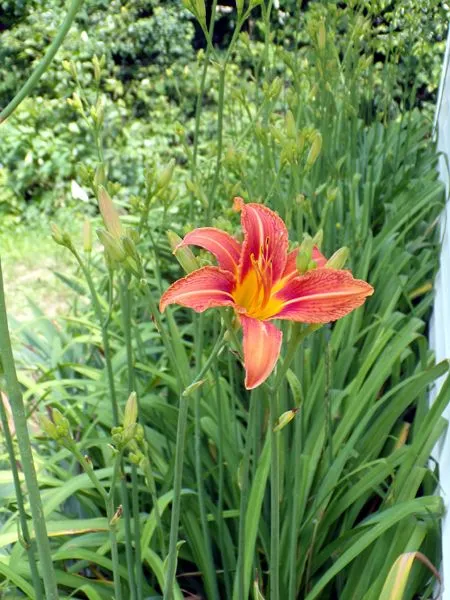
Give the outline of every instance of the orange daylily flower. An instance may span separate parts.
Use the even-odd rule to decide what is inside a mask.
[[[364,281],[355,279],[349,271],[325,268],[327,260],[316,247],[313,251],[313,258],[318,268],[300,275],[296,267],[297,248],[288,254],[288,231],[282,219],[274,212],[261,204],[253,203],[245,204],[241,198],[235,198],[234,208],[241,212],[241,223],[245,238],[242,244],[226,232],[210,227],[196,229],[186,235],[178,247],[192,244],[208,250],[216,257],[219,266],[207,266],[196,270],[171,285],[161,298],[160,307],[161,312],[170,304],[177,304],[201,312],[212,307],[232,306],[237,314],[243,331],[243,347],[246,389],[252,389],[264,382],[273,370],[279,356],[282,342],[282,332],[271,322],[275,318],[307,323],[325,323],[339,319],[363,304],[366,298],[373,293],[373,287]]]

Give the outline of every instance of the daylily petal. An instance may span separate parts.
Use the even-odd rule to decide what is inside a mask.
[[[219,229],[211,227],[205,227],[196,229],[187,234],[178,246],[179,247],[187,245],[195,245],[205,249],[213,254],[216,258],[220,267],[234,273],[237,268],[241,251],[241,246],[239,242],[228,233]]]
[[[234,205],[235,210],[241,211],[241,224],[245,236],[242,248],[241,259],[239,266],[239,278],[242,282],[252,266],[252,260],[258,262],[262,257],[267,262],[271,262],[272,276],[272,282],[276,282],[281,277],[286,265],[288,244],[288,231],[283,221],[275,212],[260,204],[253,203],[245,204],[242,198],[235,198]]]
[[[327,262],[328,259],[321,253],[317,246],[314,246],[312,252],[312,260],[316,261],[317,267],[317,268],[321,268],[324,267]]]
[[[297,272],[296,261],[297,256],[300,248],[296,248],[288,254],[285,269],[283,273],[282,278],[288,277]],[[320,251],[317,246],[314,246],[312,252],[312,258],[316,263],[318,268],[324,267],[328,260]]]
[[[282,338],[282,332],[269,322],[255,319],[241,314],[239,317],[243,330],[243,339],[244,365],[246,374],[245,381],[245,385],[246,389],[252,389],[264,382],[271,373],[276,363],[280,353]]]
[[[178,280],[171,285],[162,296],[160,302],[160,312],[164,311],[167,305],[172,304],[176,304],[190,308],[198,312],[202,312],[211,307],[227,306],[234,305],[234,301],[231,295],[234,285],[234,276],[229,271],[221,270],[219,267],[207,266],[190,273],[184,278]]]
[[[362,305],[367,297],[371,295],[374,291],[371,285],[361,280],[354,279],[349,271],[322,268],[314,270],[289,280],[285,286],[275,294],[274,298],[283,301],[283,306],[273,318],[286,319],[308,323],[326,323],[340,318]]]

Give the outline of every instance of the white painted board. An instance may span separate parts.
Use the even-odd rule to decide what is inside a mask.
[[[439,270],[435,284],[435,297],[433,314],[430,326],[430,343],[435,352],[437,362],[450,357],[450,234],[449,230],[450,220],[450,202],[447,202],[441,221],[441,227],[442,245]],[[450,29],[449,29],[437,104],[435,120],[435,133],[437,137],[437,148],[440,153],[438,169],[440,177],[445,185],[448,199],[450,183],[450,62]],[[441,569],[444,582],[442,600],[450,600],[450,429],[433,451],[434,457],[439,462],[440,474],[440,491],[446,507],[446,514],[443,521],[442,538],[442,545],[443,559]],[[438,381],[431,395],[431,402],[438,391],[442,381]],[[450,407],[448,407],[444,415],[450,423]]]

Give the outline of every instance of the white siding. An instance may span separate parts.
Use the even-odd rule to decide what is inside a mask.
[[[441,221],[442,247],[439,272],[436,278],[434,311],[430,329],[430,342],[435,351],[437,362],[450,357],[450,234],[449,230],[450,218],[450,204],[448,201]],[[448,197],[450,182],[449,168],[450,163],[450,30],[449,30],[437,105],[435,125],[438,145],[438,150],[441,154],[438,167],[440,176],[446,187]],[[440,491],[446,506],[447,513],[450,513],[450,431],[445,435],[434,451],[435,458],[439,460],[440,470]],[[444,587],[442,600],[450,600],[450,514],[444,518],[442,535],[443,553],[442,572],[444,576]],[[442,381],[438,383],[432,393],[432,397],[436,394]],[[444,415],[450,422],[450,406]]]

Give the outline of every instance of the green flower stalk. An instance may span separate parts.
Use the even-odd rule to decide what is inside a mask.
[[[45,592],[47,600],[58,600],[59,596],[52,560],[44,513],[33,459],[30,439],[27,426],[27,421],[21,388],[17,378],[8,326],[1,264],[0,260],[0,356],[6,383],[6,388],[10,402],[19,448],[26,485],[28,492],[38,552],[40,557],[41,573],[44,583]]]

